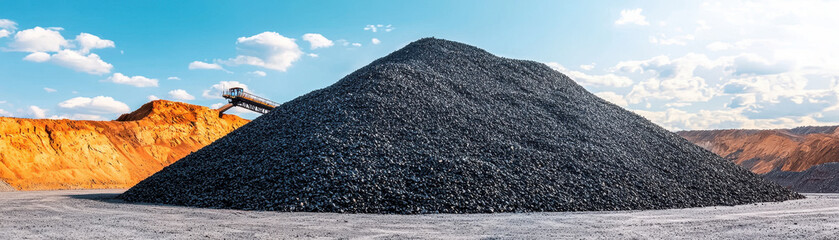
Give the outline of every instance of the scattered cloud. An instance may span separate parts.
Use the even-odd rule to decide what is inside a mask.
[[[707,45],[706,48],[711,51],[720,51],[727,50],[733,47],[733,45],[731,44],[718,41],[716,41]]]
[[[208,63],[200,61],[193,61],[188,65],[188,69],[192,70],[199,69],[219,70],[225,70],[223,67],[218,64],[214,63]]]
[[[51,57],[50,54],[43,52],[36,52],[32,53],[22,59],[26,61],[37,62],[39,63],[49,61]]]
[[[660,34],[658,37],[654,36],[650,36],[649,41],[654,44],[667,45],[678,45],[683,46],[687,45],[687,42],[695,39],[695,36],[691,34],[669,37],[668,36],[664,34]]]
[[[377,24],[375,25],[368,25],[364,27],[365,32],[366,31],[377,32],[381,30],[387,32],[394,30],[393,26],[389,24],[387,25],[381,24]]]
[[[295,39],[285,37],[275,32],[265,32],[249,37],[241,37],[237,39],[237,47],[239,54],[237,57],[224,61],[225,64],[232,65],[251,65],[284,72],[296,61],[304,54],[295,42]]]
[[[74,114],[69,114],[55,115],[48,117],[51,119],[62,119],[81,120],[103,121],[108,120],[100,115],[92,114],[88,114],[76,113]]]
[[[640,7],[636,9],[626,9],[621,11],[621,17],[617,20],[615,22],[616,25],[632,24],[644,26],[649,25],[649,22],[646,21],[646,17],[641,14],[642,10]]]
[[[14,117],[14,114],[3,109],[0,109],[0,116],[7,117]]]
[[[17,23],[11,20],[7,19],[0,19],[0,29],[7,29],[11,31],[17,29]]]
[[[32,52],[22,60],[34,62],[50,62],[80,72],[97,75],[110,73],[113,66],[109,63],[105,62],[97,55],[89,52],[94,49],[114,47],[113,41],[108,40],[104,40],[94,35],[86,33],[82,33],[77,36],[75,40],[71,41],[66,40],[59,32],[64,29],[53,27],[47,28],[35,27],[35,28],[23,30],[16,33],[13,40],[9,45],[8,51]],[[51,52],[56,54],[50,55]]]
[[[61,51],[51,56],[50,61],[60,66],[72,69],[79,72],[83,72],[96,75],[100,75],[109,73],[113,67],[112,65],[102,60],[97,54],[91,53],[86,56],[82,55],[75,51],[69,50],[61,50]]]
[[[334,45],[333,41],[330,40],[320,34],[314,33],[307,33],[302,36],[302,40],[309,42],[310,46],[310,49],[315,50],[313,49],[322,48],[326,48],[330,47]]]
[[[243,108],[238,107],[234,107],[225,112],[227,114],[231,113],[240,114],[255,114],[252,112]],[[215,103],[210,106],[210,108],[214,109],[218,109],[227,104],[228,103]]]
[[[586,86],[598,86],[621,87],[626,87],[631,86],[633,82],[630,78],[613,74],[597,75],[591,75],[577,71],[573,71],[567,69],[561,65],[555,62],[549,62],[545,64],[559,72],[563,73],[580,84]]]
[[[234,87],[238,87],[242,88],[246,91],[248,91],[248,86],[237,81],[222,81],[217,84],[212,85],[209,89],[203,91],[202,96],[209,99],[222,99],[221,92],[228,90]]]
[[[70,44],[58,31],[39,27],[35,27],[35,28],[23,30],[16,33],[14,37],[13,42],[9,43],[10,50],[14,51],[29,52],[58,52],[64,47],[70,46]]]
[[[90,52],[90,50],[95,49],[110,48],[114,48],[115,46],[114,42],[110,40],[106,40],[102,39],[97,36],[87,33],[80,33],[75,40],[79,45],[80,49],[78,50],[80,54],[86,54]]]
[[[381,43],[381,41],[380,40],[376,38],[372,38],[371,41],[372,44],[376,45]]]
[[[360,47],[363,45],[360,43],[352,43],[351,45],[355,47]]]
[[[82,113],[97,114],[125,113],[131,111],[128,105],[122,102],[116,100],[111,97],[101,96],[91,98],[85,97],[77,97],[66,100],[58,104],[59,107],[68,110],[78,111]]]
[[[254,76],[261,77],[263,77],[267,76],[267,73],[263,71],[257,71],[259,70],[250,72],[248,73]]]
[[[314,53],[310,53],[306,55],[313,58],[316,58],[320,55]]]
[[[186,91],[182,89],[176,89],[169,92],[168,93],[171,98],[178,100],[193,100],[196,98],[195,97],[191,95]]]
[[[45,89],[43,90],[49,93],[57,92],[57,90],[55,89],[50,88],[46,87],[42,88]]]
[[[151,101],[159,100],[160,98],[154,95],[151,95],[147,96],[147,98],[150,102]]]
[[[179,77],[171,76],[166,79],[168,80],[181,80]]]
[[[597,95],[597,96],[616,105],[623,107],[627,107],[628,103],[624,97],[614,92],[599,92],[594,94]]]
[[[132,77],[126,76],[120,73],[115,73],[104,81],[120,84],[130,85],[136,87],[158,87],[158,79],[152,79],[142,76],[134,76]]]
[[[589,71],[593,69],[596,65],[595,63],[591,63],[591,64],[584,65],[580,65],[579,67],[584,70]]]
[[[33,106],[29,106],[28,111],[28,112],[32,117],[37,118],[46,118],[46,113],[48,110],[43,109],[37,106],[31,105]]]

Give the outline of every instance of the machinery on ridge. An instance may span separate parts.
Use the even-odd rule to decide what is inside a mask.
[[[274,108],[280,105],[279,103],[252,94],[244,91],[244,89],[239,87],[235,87],[223,92],[222,93],[222,97],[227,98],[229,103],[219,108],[219,116],[221,117],[224,111],[236,106],[244,108],[258,113],[265,114],[269,112]]]

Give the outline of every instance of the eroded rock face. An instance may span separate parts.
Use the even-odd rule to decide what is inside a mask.
[[[125,114],[115,121],[84,121],[10,118],[0,117],[0,179],[18,190],[84,189],[93,188],[127,188],[192,152],[214,141],[249,121],[233,115],[225,115],[220,119],[217,111],[205,107],[162,100],[157,100],[148,103],[132,113]]]
[[[832,162],[839,162],[839,133],[836,126],[829,127],[803,127],[792,129],[764,130],[717,130],[695,131],[684,131],[677,133],[690,141],[758,174],[765,174],[774,170],[798,172],[806,170],[816,165]]]

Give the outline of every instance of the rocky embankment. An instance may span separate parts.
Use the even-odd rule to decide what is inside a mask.
[[[802,172],[777,171],[773,171],[763,175],[763,177],[779,184],[780,185],[802,192],[815,193],[835,193],[839,192],[839,162],[833,162],[814,166]]]
[[[147,103],[133,113],[125,114],[114,121],[84,121],[12,118],[0,117],[0,190],[34,190],[112,188],[127,188],[192,152],[205,146],[249,121],[233,115],[224,115],[220,118],[217,111],[206,107],[162,100],[158,100]]]
[[[839,133],[836,126],[828,127],[802,127],[791,129],[765,130],[716,130],[686,131],[678,132],[678,134],[690,141],[758,174],[765,174],[774,170],[798,172],[806,170],[816,165],[832,162],[839,162]]]

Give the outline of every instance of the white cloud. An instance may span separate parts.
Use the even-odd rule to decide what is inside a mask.
[[[7,117],[12,117],[15,115],[3,109],[0,109],[0,116]]]
[[[646,21],[646,17],[641,14],[642,10],[640,7],[636,9],[626,9],[621,11],[621,16],[615,23],[616,25],[633,24],[645,26],[643,25],[649,25],[649,22]]]
[[[668,37],[664,34],[660,34],[659,37],[654,36],[650,36],[649,41],[654,44],[667,45],[678,45],[683,46],[687,45],[687,42],[695,39],[695,36],[691,34],[676,36],[672,37]]]
[[[0,19],[0,29],[4,29],[13,30],[17,29],[17,23],[8,19]]]
[[[359,47],[363,45],[360,43],[352,43],[351,45],[355,47]]]
[[[202,69],[219,70],[223,70],[225,69],[218,64],[214,63],[208,63],[200,61],[194,61],[189,64],[188,69],[192,70],[197,69]]]
[[[137,87],[158,87],[158,79],[152,79],[142,76],[137,76],[129,77],[120,73],[115,73],[110,77],[105,80],[105,81],[114,83],[121,84],[129,85]]]
[[[313,53],[309,53],[309,54],[306,55],[313,58],[317,58],[319,55]]]
[[[287,38],[275,32],[265,32],[249,37],[241,37],[237,39],[237,47],[240,54],[235,58],[230,59],[224,62],[230,65],[237,65],[246,64],[284,72],[291,66],[293,62],[297,61],[303,54],[299,47],[292,38]]]
[[[62,119],[81,120],[103,121],[109,120],[99,115],[93,114],[88,114],[77,113],[73,114],[68,114],[56,115],[50,116],[50,119]]]
[[[195,97],[191,95],[186,91],[182,89],[178,89],[168,92],[168,93],[171,98],[178,100],[193,100],[196,98]]]
[[[171,76],[166,79],[170,80],[182,80],[178,77]]]
[[[46,87],[42,88],[47,92],[50,93],[57,92],[57,90],[55,89],[50,88]]]
[[[729,49],[733,47],[732,44],[722,42],[718,41],[716,41],[707,45],[706,48],[711,51],[721,51]]]
[[[101,114],[118,113],[125,113],[131,111],[127,104],[116,100],[111,97],[101,96],[91,98],[85,97],[77,97],[69,99],[58,104],[58,106],[64,109],[78,111],[85,113]]]
[[[9,50],[13,51],[32,52],[22,60],[36,62],[51,62],[55,64],[81,72],[98,75],[109,73],[113,66],[109,63],[105,62],[96,54],[88,53],[93,49],[114,47],[113,41],[108,40],[104,40],[94,35],[86,33],[79,34],[74,41],[67,41],[59,32],[64,28],[54,27],[46,28],[37,27],[24,30],[16,33],[13,40],[9,45]],[[57,52],[51,56],[49,52]]]
[[[247,85],[241,83],[237,81],[222,81],[217,84],[212,85],[209,89],[203,91],[202,96],[206,98],[213,99],[222,99],[221,92],[228,90],[234,87],[238,87],[242,88],[246,91],[249,91]]]
[[[545,64],[547,65],[555,70],[563,73],[580,84],[586,86],[598,86],[621,87],[626,87],[631,86],[633,82],[630,78],[613,74],[597,75],[591,75],[577,71],[568,70],[561,65],[555,62],[549,62]]]
[[[70,43],[57,31],[49,29],[45,29],[40,27],[35,27],[35,28],[23,30],[16,33],[13,41],[9,45],[11,51],[34,52],[58,52],[64,47],[70,46]]]
[[[591,63],[591,64],[584,65],[580,65],[579,67],[584,70],[589,71],[593,69],[596,65],[595,63]]]
[[[238,107],[234,107],[225,112],[227,114],[231,113],[240,114],[255,114],[252,112],[243,108]],[[214,109],[218,109],[227,104],[228,103],[215,103],[210,106],[210,108]]]
[[[0,29],[0,38],[3,38],[11,35],[11,31],[4,29]]]
[[[307,33],[302,36],[302,39],[310,43],[310,49],[325,48],[327,48],[333,46],[334,44],[333,42],[320,34],[314,33]]]
[[[147,95],[147,100],[152,101],[159,100],[160,98],[154,95],[149,95],[148,97]]]
[[[80,45],[80,49],[78,50],[80,54],[87,54],[90,50],[95,49],[107,48],[111,48],[115,47],[114,41],[108,40],[104,40],[94,35],[87,33],[80,33],[76,38],[76,42]]]
[[[110,71],[113,67],[112,65],[101,60],[97,54],[91,53],[86,56],[82,55],[77,52],[70,50],[62,50],[59,52],[51,56],[51,62],[70,69],[81,72],[98,75],[110,73]]]
[[[33,106],[29,106],[28,112],[32,117],[37,118],[46,118],[46,113],[48,110],[43,109],[37,106],[31,105]]]
[[[384,30],[385,32],[389,32],[393,30],[394,29],[392,25],[388,24],[389,25],[380,24],[377,24],[373,25],[368,25],[364,27],[365,32],[366,31],[377,32],[380,30]]]
[[[51,57],[48,53],[40,52],[35,52],[33,53],[32,53],[23,58],[23,60],[27,61],[38,62],[44,62],[49,61]]]
[[[380,40],[376,38],[372,38],[371,41],[372,44],[376,45],[381,43],[381,41]]]
[[[597,95],[597,96],[616,105],[623,107],[627,107],[628,103],[625,98],[621,95],[617,94],[613,92],[599,92],[594,94]]]
[[[257,71],[259,70],[250,72],[248,73],[254,76],[263,77],[267,76],[267,73],[263,71]]]

